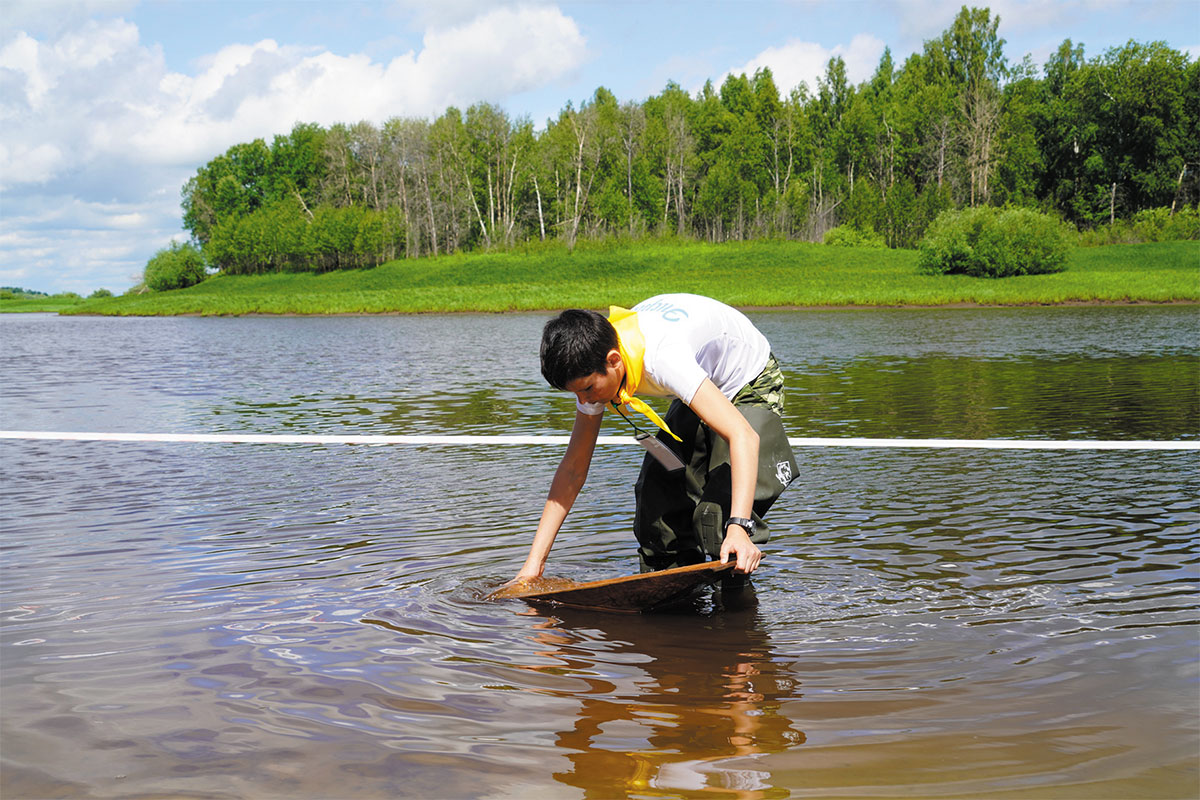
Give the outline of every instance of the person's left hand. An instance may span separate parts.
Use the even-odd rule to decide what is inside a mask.
[[[726,528],[726,535],[720,553],[720,562],[727,562],[733,555],[736,559],[735,572],[746,574],[752,573],[760,564],[762,557],[762,552],[750,539],[748,534],[740,525],[732,524]]]

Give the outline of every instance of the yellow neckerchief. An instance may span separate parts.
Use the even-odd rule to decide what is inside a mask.
[[[625,365],[625,378],[619,390],[617,399],[612,401],[613,406],[617,407],[619,403],[630,407],[646,416],[677,441],[681,440],[649,405],[634,396],[642,378],[645,352],[645,341],[637,320],[637,313],[628,309],[611,305],[608,320],[616,329],[620,356]]]

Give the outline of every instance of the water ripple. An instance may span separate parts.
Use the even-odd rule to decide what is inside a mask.
[[[5,796],[223,797],[806,796],[1181,796],[1194,784],[1200,463],[1193,453],[803,451],[799,480],[770,514],[773,535],[752,594],[702,594],[668,614],[632,616],[541,609],[486,599],[523,561],[559,453],[524,449],[124,444],[0,442],[4,502],[0,596]],[[533,314],[508,329],[505,317],[454,318],[463,336],[441,339],[435,319],[78,321],[24,320],[14,351],[30,374],[4,374],[9,426],[388,432],[543,432],[569,425],[570,402],[543,392],[532,360],[511,368],[541,323]],[[1054,336],[1017,324],[1029,316],[761,316],[773,340],[810,341],[788,368],[806,372],[790,422],[796,435],[838,425],[846,433],[877,431],[1195,435],[1195,391],[1171,386],[1197,349],[1180,340],[1193,311],[1105,318],[1138,336],[1112,338],[1088,311],[1053,317]],[[555,548],[551,571],[575,579],[607,577],[634,569],[630,513],[636,453],[603,452]],[[1055,378],[1043,399],[1030,394],[1029,377],[1087,356],[1101,348],[1077,378],[1114,370],[1113,391]],[[966,377],[1008,394],[953,403]],[[65,332],[70,363],[34,357]],[[413,347],[454,367],[414,371]],[[122,361],[121,349],[142,346],[164,363]],[[257,354],[228,346],[243,336],[257,336]],[[1137,383],[1151,388],[1147,403],[1135,402]],[[168,357],[170,348],[212,368]]]

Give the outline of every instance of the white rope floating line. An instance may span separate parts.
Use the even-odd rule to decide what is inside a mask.
[[[452,445],[566,445],[570,438],[565,435],[335,435],[314,434],[150,433],[22,431],[0,431],[0,439],[16,440],[190,443],[373,445],[422,445],[429,446]],[[788,439],[791,445],[801,447],[905,448],[1059,450],[1200,450],[1200,441],[1156,440],[1023,440],[1001,439],[913,439],[800,437]],[[597,446],[635,444],[634,437],[625,436],[599,436]]]

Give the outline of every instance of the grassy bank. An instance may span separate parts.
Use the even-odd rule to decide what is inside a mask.
[[[0,313],[41,312],[49,312],[58,313],[66,311],[84,302],[83,297],[73,295],[55,295],[51,296],[41,295],[9,297],[0,297]]]
[[[461,254],[439,258],[392,262],[370,270],[307,274],[215,277],[189,289],[86,301],[64,312],[130,315],[211,314],[311,314],[531,310],[628,304],[652,294],[675,290],[706,294],[738,306],[874,306],[967,304],[1008,305],[1083,302],[1200,302],[1200,242],[1172,242],[1075,249],[1064,273],[996,279],[921,275],[916,270],[916,252],[827,246],[785,241],[720,244],[653,242],[578,248],[573,254],[557,246],[523,252]]]

